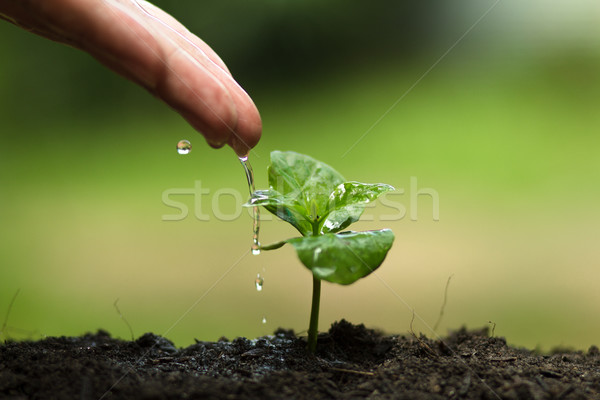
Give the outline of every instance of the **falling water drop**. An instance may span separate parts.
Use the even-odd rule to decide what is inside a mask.
[[[260,255],[260,244],[258,239],[260,226],[260,214],[259,209],[256,205],[253,209],[253,243],[251,247],[251,251],[253,255]],[[244,168],[247,179],[249,191],[251,196],[252,196],[255,190],[254,180],[254,176],[252,168],[248,160],[248,156],[238,157]]]
[[[263,324],[266,324],[267,320],[266,321],[266,317],[263,316],[262,321]]]
[[[255,282],[256,290],[258,291],[262,291],[263,288],[264,280],[260,275],[261,274],[257,274],[257,279],[256,277]]]
[[[189,154],[191,151],[192,147],[191,143],[187,140],[180,140],[177,144],[177,152],[182,155]]]

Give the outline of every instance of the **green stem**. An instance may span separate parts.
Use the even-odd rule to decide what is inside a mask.
[[[310,323],[308,333],[308,343],[307,347],[310,352],[314,354],[316,352],[318,331],[319,308],[320,306],[320,297],[321,281],[313,276],[313,286],[312,303],[310,319]]]
[[[270,250],[274,250],[280,248],[286,244],[288,242],[285,240],[283,241],[278,242],[268,245],[262,245],[258,248],[260,248],[260,250],[266,250],[264,251]]]
[[[310,320],[308,334],[308,342],[307,347],[310,352],[314,354],[316,352],[318,332],[318,324],[320,303],[321,281],[313,275],[313,285],[312,302]],[[313,223],[313,236],[319,236],[319,225],[318,221],[315,223]]]

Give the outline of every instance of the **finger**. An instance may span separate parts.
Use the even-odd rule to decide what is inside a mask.
[[[262,127],[259,114],[252,100],[233,79],[222,61],[210,47],[186,29],[172,17],[146,2],[138,3],[128,0],[23,0],[21,17],[31,29],[40,34],[72,45],[88,52],[115,71],[144,86],[176,110],[199,131],[203,133],[209,143],[218,148],[228,142],[240,156],[245,154],[259,141]]]
[[[236,82],[223,62],[211,48],[190,32],[172,17],[156,7],[146,2],[139,2],[138,6],[142,12],[148,15],[157,34],[157,36],[172,43],[165,43],[166,47],[174,45],[179,48],[185,49],[199,65],[212,73],[226,88],[229,92],[235,107],[237,119],[234,126],[230,126],[230,135],[226,137],[215,138],[207,137],[212,147],[220,147],[225,143],[229,143],[239,155],[245,155],[259,141],[262,129],[260,116],[254,104],[246,92]]]
[[[202,57],[193,57],[189,51],[171,39],[173,32],[164,25],[150,19],[130,2],[115,1],[105,2],[90,22],[80,45],[102,62],[124,75],[139,82],[181,114],[192,126],[203,134],[210,143],[221,143],[227,141],[234,131],[237,124],[237,110],[228,86],[213,71],[217,69],[224,72],[202,52]]]
[[[186,41],[193,45],[193,47],[200,49],[206,56],[222,69],[231,75],[226,65],[213,49],[202,40],[195,35],[191,33],[188,29],[172,16],[156,6],[144,0],[139,0],[135,1],[129,0],[125,0],[129,4],[146,14],[160,23],[168,27],[172,31],[178,33],[172,37],[182,47],[186,46]]]

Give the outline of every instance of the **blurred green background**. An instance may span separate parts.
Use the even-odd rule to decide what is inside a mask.
[[[346,288],[325,283],[322,295],[320,330],[342,318],[393,333],[407,332],[414,307],[418,317],[413,328],[430,336],[440,310],[448,277],[452,275],[445,312],[438,333],[461,326],[478,327],[496,323],[495,334],[507,337],[508,343],[547,350],[555,346],[588,347],[600,338],[600,210],[600,5],[595,1],[500,1],[423,79],[419,80],[492,5],[494,1],[335,1],[213,0],[200,2],[165,0],[154,2],[172,14],[215,49],[256,102],[264,120],[264,137],[251,156],[258,187],[265,187],[270,150],[294,150],[327,162],[351,180],[389,183],[401,190],[367,212],[357,229],[393,228],[397,240],[383,266],[372,276]],[[0,22],[0,322],[4,321],[11,298],[20,289],[2,337],[35,338],[47,335],[75,335],[102,328],[119,337],[131,337],[114,306],[115,301],[137,336],[149,331],[165,335],[181,346],[200,340],[269,334],[279,326],[302,332],[307,328],[311,290],[310,276],[289,248],[256,256],[249,255],[252,219],[245,209],[241,216],[234,192],[248,198],[243,170],[231,149],[213,150],[181,118],[141,89],[103,68],[87,55]],[[173,195],[191,211],[183,221],[163,221],[163,216],[178,213],[161,202],[165,189],[194,187],[196,181],[211,192],[201,197],[200,212],[209,216],[208,221],[195,218],[193,196]],[[283,222],[264,221],[260,240],[266,244],[295,234]],[[439,195],[439,221],[434,221],[432,196],[416,194],[410,178],[416,177],[418,189],[431,188]],[[175,143],[188,138],[195,148],[187,157],[175,154]],[[264,278],[264,289],[257,293],[253,281],[259,272]]]

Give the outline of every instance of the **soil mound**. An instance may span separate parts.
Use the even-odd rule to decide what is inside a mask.
[[[509,347],[503,338],[489,337],[487,329],[471,331],[462,328],[440,341],[411,335],[391,336],[343,320],[333,324],[329,332],[320,334],[316,356],[305,351],[305,341],[289,330],[279,329],[272,335],[251,340],[240,338],[230,341],[224,338],[216,342],[200,342],[179,350],[167,339],[148,333],[133,341],[118,340],[103,331],[78,337],[49,338],[33,342],[7,342],[0,345],[0,399],[322,399],[516,399],[551,400],[600,399],[600,351],[594,345],[586,352],[558,352],[544,356],[528,350]]]

